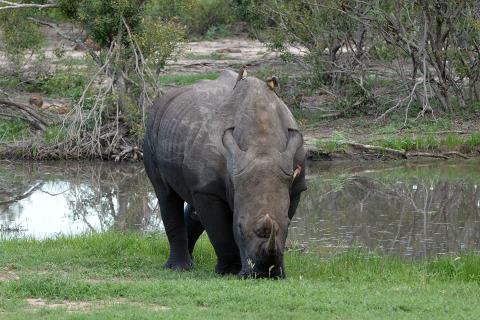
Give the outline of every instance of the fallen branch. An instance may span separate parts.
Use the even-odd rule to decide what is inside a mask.
[[[456,151],[452,151],[440,153],[418,152],[411,152],[378,146],[372,145],[363,144],[354,142],[345,142],[344,144],[355,148],[364,150],[368,152],[387,154],[393,156],[397,158],[406,159],[418,157],[423,157],[443,159],[451,159],[452,156],[457,156],[465,159],[469,158],[464,154]]]
[[[347,142],[344,144],[351,146],[355,148],[363,149],[364,150],[377,152],[389,154],[399,158],[407,159],[407,155],[405,151],[382,147],[380,146],[368,145],[359,143],[351,142]]]
[[[449,159],[451,158],[446,155],[442,154],[438,154],[422,152],[410,152],[406,153],[406,155],[407,158],[416,157],[426,157],[444,159]]]
[[[457,151],[451,151],[442,153],[443,155],[450,156],[457,156],[464,159],[468,159],[469,157],[462,153]]]
[[[35,128],[42,131],[45,131],[47,126],[50,124],[48,120],[45,119],[32,108],[29,106],[21,103],[15,102],[10,100],[0,99],[0,106],[4,106],[12,108],[16,108],[23,112],[25,121],[26,120]]]

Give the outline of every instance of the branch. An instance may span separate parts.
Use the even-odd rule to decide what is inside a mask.
[[[21,110],[28,119],[29,123],[36,128],[40,130],[45,131],[47,126],[49,125],[48,121],[46,120],[29,106],[19,103],[10,100],[0,99],[0,106],[6,106],[11,108],[14,107]]]
[[[89,53],[89,54],[93,59],[99,66],[103,65],[102,61],[92,48],[89,48],[81,39],[77,39],[70,36],[64,32],[59,28],[57,24],[42,20],[37,19],[32,17],[28,17],[27,19],[41,25],[47,26],[55,30],[56,33],[63,38],[77,44],[83,49]]]
[[[5,6],[1,6],[0,9],[1,10],[23,9],[29,8],[44,9],[53,8],[57,8],[58,6],[59,5],[53,2],[50,2],[46,4],[23,3],[19,3],[1,0],[0,0],[0,4],[2,4]]]

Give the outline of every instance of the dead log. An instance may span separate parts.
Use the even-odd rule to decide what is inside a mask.
[[[398,158],[407,159],[407,155],[405,151],[382,147],[380,146],[368,145],[359,143],[351,142],[346,142],[345,144],[352,147],[363,150],[376,152],[379,153],[388,154]]]
[[[392,149],[379,146],[369,145],[359,143],[351,142],[346,142],[345,144],[355,148],[364,150],[370,152],[386,154],[393,156],[397,158],[406,159],[418,157],[432,158],[443,159],[451,159],[451,156],[457,156],[468,160],[468,157],[462,153],[455,151],[440,153],[418,152],[407,152],[403,150]]]
[[[0,106],[7,107],[11,109],[18,109],[23,115],[25,120],[33,127],[38,130],[45,131],[47,126],[51,123],[42,116],[34,110],[34,109],[27,105],[9,100],[4,99],[0,99]]]
[[[442,153],[443,155],[450,156],[457,156],[464,159],[469,159],[469,157],[462,153],[457,151],[451,151]]]
[[[420,157],[426,157],[444,159],[449,159],[451,158],[443,154],[439,154],[423,152],[409,152],[407,153],[406,154],[407,158]]]

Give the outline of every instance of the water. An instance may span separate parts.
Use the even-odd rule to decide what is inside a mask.
[[[340,251],[351,248],[364,248],[415,259],[436,255],[455,254],[464,251],[480,251],[480,161],[470,161],[418,163],[350,163],[346,164],[310,163],[307,169],[309,190],[305,192],[289,231],[288,246],[293,250],[306,250],[322,252]],[[100,232],[114,228],[119,230],[162,231],[162,226],[155,196],[141,164],[114,164],[102,162],[53,162],[45,163],[0,161],[0,237],[27,236],[37,238],[53,237],[59,234],[77,234],[91,231]]]

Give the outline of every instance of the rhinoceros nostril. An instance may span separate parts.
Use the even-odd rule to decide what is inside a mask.
[[[263,238],[268,238],[270,234],[270,228],[260,227],[255,230],[255,233],[258,237]]]
[[[274,220],[272,219],[268,213],[267,214],[261,215],[257,222],[255,230],[256,235],[259,237],[264,238],[268,238],[271,234],[272,228],[276,228],[276,224]]]

